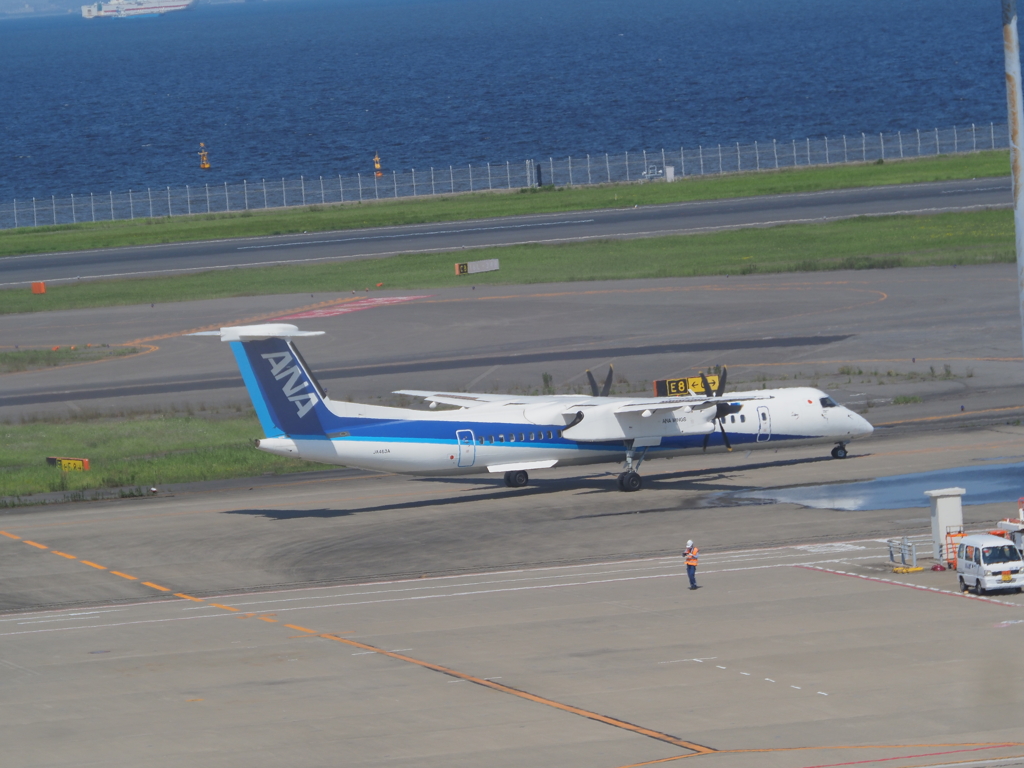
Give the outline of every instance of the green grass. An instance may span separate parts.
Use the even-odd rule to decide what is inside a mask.
[[[58,347],[51,349],[31,349],[7,351],[0,352],[0,374],[40,369],[77,363],[94,361],[109,357],[119,357],[138,353],[135,347],[120,347],[112,348],[105,344],[97,346],[83,344]]]
[[[0,424],[0,497],[23,496],[32,493],[140,486],[146,488],[171,483],[200,481],[324,469],[324,465],[269,455],[254,448],[251,440],[263,434],[254,415],[209,420],[195,417],[158,415],[121,419],[95,419],[65,423]],[[47,455],[90,459],[90,471],[65,473],[46,464]]]
[[[688,177],[675,183],[620,184],[585,187],[534,189],[508,193],[478,193],[275,210],[53,226],[0,231],[0,256],[33,253],[294,233],[485,218],[525,214],[623,207],[713,199],[1007,175],[1009,171],[1008,151],[992,151],[900,161],[840,166],[820,166],[718,176]]]
[[[364,261],[209,272],[182,276],[56,285],[40,296],[27,291],[5,291],[0,313],[10,313],[291,293],[329,293],[372,290],[381,282],[384,289],[429,289],[469,284],[519,284],[691,276],[1013,262],[1013,211],[996,210],[923,216],[866,217],[816,225],[788,225],[765,229],[741,229],[710,234],[631,240],[598,241],[557,245],[523,245],[486,249],[486,256],[501,258],[501,271],[465,277],[454,276],[453,263],[466,258],[466,250],[455,254],[410,255]]]

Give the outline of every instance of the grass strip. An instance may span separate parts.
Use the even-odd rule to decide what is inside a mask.
[[[382,282],[383,290],[444,288],[457,285],[518,284],[805,271],[998,263],[1014,261],[1013,211],[997,210],[923,216],[864,217],[828,223],[734,230],[708,234],[629,240],[605,240],[557,245],[519,245],[486,249],[486,257],[501,259],[501,271],[465,277],[454,276],[453,263],[466,258],[466,252],[403,256],[350,262],[228,270],[169,277],[88,282],[54,286],[40,296],[27,291],[5,292],[0,314],[292,293],[330,293],[373,290]]]
[[[134,354],[139,351],[133,347],[111,347],[107,344],[97,345],[85,344],[56,347],[49,349],[32,349],[5,351],[0,351],[0,374],[33,370],[84,362],[90,362],[109,357],[120,357]]]
[[[251,440],[263,434],[254,414],[241,414],[234,417],[207,419],[184,415],[149,415],[123,419],[89,419],[67,422],[36,422],[0,425],[0,497],[22,496],[35,493],[139,486],[145,488],[175,483],[246,477],[325,469],[324,465],[269,455],[254,448]],[[65,473],[46,464],[46,456],[89,458],[91,471]]]
[[[804,192],[857,187],[939,181],[1008,175],[1009,165],[1008,152],[999,150],[878,163],[820,166],[712,176],[689,176],[674,183],[641,183],[530,189],[500,194],[488,192],[298,208],[76,224],[0,231],[0,256],[230,238],[486,218],[528,214],[629,207],[687,201]]]

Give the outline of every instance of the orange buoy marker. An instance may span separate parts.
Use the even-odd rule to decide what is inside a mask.
[[[38,282],[32,282],[31,289],[33,294],[46,294],[46,289],[45,282],[40,281]]]
[[[376,177],[382,177],[381,160],[378,153],[376,151],[373,159]]]
[[[198,153],[200,160],[200,168],[206,170],[210,169],[211,167],[208,157],[208,152],[205,147],[205,143],[200,142],[200,150]]]

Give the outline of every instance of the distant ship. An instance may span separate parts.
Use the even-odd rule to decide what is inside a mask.
[[[82,17],[87,18],[112,17],[120,18],[138,16],[158,15],[174,11],[184,10],[193,4],[196,0],[111,0],[111,2],[98,2],[93,4],[82,6]]]

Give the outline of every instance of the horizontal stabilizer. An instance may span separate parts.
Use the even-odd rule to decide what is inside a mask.
[[[289,340],[295,338],[323,335],[324,331],[300,331],[295,325],[280,323],[257,325],[223,327],[219,330],[193,333],[187,335],[196,336],[217,336],[223,342],[246,341],[254,341],[275,338]]]

